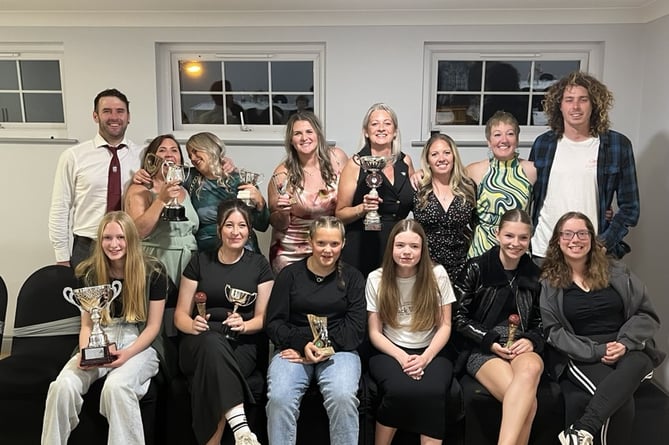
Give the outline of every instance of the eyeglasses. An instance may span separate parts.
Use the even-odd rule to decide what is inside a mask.
[[[568,230],[560,232],[560,236],[562,240],[566,241],[570,241],[573,239],[574,235],[576,235],[578,239],[584,241],[584,240],[588,240],[590,237],[590,232],[586,230],[576,231],[576,232]]]

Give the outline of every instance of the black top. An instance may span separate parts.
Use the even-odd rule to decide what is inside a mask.
[[[266,321],[266,333],[279,350],[294,349],[302,354],[307,343],[313,340],[307,314],[327,317],[329,336],[335,351],[355,351],[364,338],[366,323],[365,281],[359,271],[346,264],[341,264],[340,271],[336,270],[328,276],[318,278],[306,266],[307,258],[282,268],[275,280],[267,310]]]
[[[623,302],[620,296],[611,286],[597,291],[585,292],[578,285],[573,284],[564,290],[564,299],[563,308],[565,316],[573,328],[575,334],[585,336],[593,336],[617,333],[625,321]]]

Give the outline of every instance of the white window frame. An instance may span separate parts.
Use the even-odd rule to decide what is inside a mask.
[[[315,114],[324,121],[324,75],[325,43],[314,43],[292,43],[288,44],[264,43],[209,44],[203,43],[166,43],[157,45],[157,86],[158,124],[160,133],[173,133],[176,137],[186,139],[195,132],[208,131],[215,133],[224,141],[272,141],[283,144],[285,125],[229,125],[179,124],[179,115],[181,97],[179,85],[179,71],[178,60],[185,58],[196,60],[245,61],[312,61],[314,73],[313,109]]]
[[[51,60],[59,62],[61,88],[60,92],[63,104],[63,123],[5,122],[0,122],[0,138],[25,139],[57,139],[67,137],[67,107],[65,89],[65,81],[63,64],[64,52],[62,44],[4,43],[0,47],[0,60],[6,61],[29,60]],[[16,92],[16,90],[0,90],[0,92]],[[22,94],[23,90],[19,87],[19,93],[23,101]],[[48,91],[52,93],[59,91]]]
[[[438,62],[445,60],[497,61],[506,60],[532,60],[536,61],[581,60],[581,69],[601,79],[604,49],[602,42],[569,42],[507,43],[494,42],[484,43],[458,43],[426,42],[424,52],[423,109],[421,128],[422,137],[427,141],[432,131],[439,131],[449,134],[456,141],[475,144],[485,142],[484,125],[436,125],[437,78]],[[529,144],[539,135],[547,130],[548,126],[535,126],[521,125],[519,144]]]

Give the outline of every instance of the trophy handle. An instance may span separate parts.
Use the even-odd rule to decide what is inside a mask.
[[[358,154],[354,154],[352,157],[352,159],[356,165],[360,166],[361,168],[360,157]]]
[[[122,283],[118,280],[114,280],[111,285],[111,286],[113,290],[113,297],[108,301],[110,302],[112,301],[120,295],[122,288]]]
[[[230,299],[229,294],[232,288],[231,287],[229,284],[226,284],[224,290],[226,298],[227,299],[229,300]]]
[[[82,310],[82,309],[78,302],[76,301],[72,287],[65,287],[63,290],[63,296],[67,302],[68,302]]]

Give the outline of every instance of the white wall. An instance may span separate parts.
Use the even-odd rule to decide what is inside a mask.
[[[633,247],[629,262],[640,277],[647,284],[649,293],[657,310],[662,318],[663,325],[656,339],[662,350],[669,351],[669,307],[666,254],[669,250],[669,238],[667,230],[667,221],[669,221],[669,174],[669,88],[667,84],[667,73],[669,73],[669,62],[666,45],[669,40],[669,17],[665,17],[646,26],[639,47],[643,48],[645,69],[642,76],[630,78],[630,90],[636,91],[642,98],[642,109],[636,155],[639,183],[642,200],[640,224],[631,232],[630,243]],[[657,372],[657,379],[662,382],[665,388],[669,388],[669,360]]]
[[[93,96],[104,88],[115,87],[125,92],[131,101],[130,138],[140,143],[168,129],[158,127],[156,115],[156,42],[326,42],[326,106],[325,125],[328,137],[351,154],[357,150],[362,115],[373,102],[388,102],[398,113],[405,148],[417,162],[420,149],[410,147],[410,142],[422,139],[421,130],[423,65],[423,46],[425,42],[490,41],[595,41],[604,43],[603,81],[615,92],[616,102],[612,115],[615,128],[625,133],[634,141],[639,171],[660,170],[660,161],[666,162],[665,148],[669,123],[661,120],[662,112],[666,115],[668,89],[660,75],[668,71],[660,42],[667,42],[666,20],[646,25],[521,25],[487,26],[367,26],[188,28],[149,27],[123,28],[0,27],[0,42],[62,42],[65,50],[64,80],[69,138],[88,140],[96,131],[91,117]],[[0,241],[4,254],[0,260],[0,273],[8,284],[10,298],[17,295],[20,285],[31,272],[54,261],[47,234],[47,216],[55,164],[64,146],[4,144],[0,142],[1,187],[4,193]],[[667,190],[642,178],[642,226],[633,233],[634,252],[631,265],[652,265],[650,255],[656,249],[641,249],[645,245],[650,246],[659,230],[640,234],[646,228],[658,228],[667,221],[666,209],[652,203],[667,202],[661,193]],[[283,155],[281,147],[230,147],[230,154],[239,166],[257,164],[267,177]],[[464,148],[463,155],[465,162],[482,159],[486,149]],[[667,287],[646,273],[644,277],[658,296]],[[664,306],[662,316],[669,321],[669,308]],[[640,51],[643,45],[652,46],[651,52]],[[661,140],[650,138],[650,134],[663,135]],[[261,238],[266,252],[267,236]],[[10,300],[9,314],[15,308]]]

